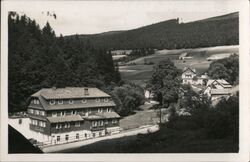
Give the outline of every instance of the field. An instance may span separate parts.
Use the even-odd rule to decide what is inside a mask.
[[[212,61],[207,61],[207,58],[211,56],[216,56],[234,53],[238,53],[238,46],[237,45],[233,46],[226,46],[212,47],[202,48],[190,49],[160,50],[156,51],[155,54],[148,56],[139,58],[135,60],[128,62],[126,66],[120,66],[119,69],[123,80],[131,80],[135,82],[139,82],[141,84],[145,83],[151,76],[153,72],[153,69],[154,65],[158,63],[158,62],[167,58],[170,58],[178,69],[182,69],[187,66],[191,66],[191,67],[196,69],[197,72],[201,74],[205,72],[209,66],[211,62]],[[181,60],[178,59],[180,54],[185,53],[183,52],[187,52],[189,57],[190,56],[194,58],[191,59]],[[149,65],[145,65],[145,61],[148,63],[152,63]]]

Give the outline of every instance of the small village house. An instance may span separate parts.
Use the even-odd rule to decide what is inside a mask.
[[[185,67],[182,73],[182,84],[200,85],[203,85],[204,84],[204,80],[207,80],[208,78],[207,74],[206,73],[203,75],[199,76],[196,71],[196,70],[189,67]]]
[[[216,103],[222,99],[223,98],[227,98],[229,97],[231,93],[230,93],[231,91],[230,90],[232,89],[232,85],[225,80],[223,79],[212,79],[208,80],[206,87],[205,91],[204,89],[204,94],[205,94],[210,98],[212,102]]]
[[[30,129],[36,132],[46,135],[49,141],[53,142],[54,144],[77,140],[81,139],[94,138],[99,136],[103,136],[109,134],[117,133],[120,131],[119,122],[120,117],[115,111],[114,113],[115,104],[111,97],[111,96],[96,88],[91,88],[83,87],[85,88],[75,87],[67,87],[65,88],[45,88],[31,95],[31,101],[28,107],[28,113],[30,120]]]

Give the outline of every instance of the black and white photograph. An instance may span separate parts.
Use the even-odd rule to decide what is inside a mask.
[[[42,157],[48,155],[63,159],[69,155],[81,157],[90,154],[94,162],[99,155],[108,155],[111,161],[120,159],[117,155],[133,155],[129,160],[150,156],[154,156],[164,162],[163,156],[176,155],[179,161],[184,160],[181,155],[199,155],[208,154],[206,161],[217,161],[216,156],[222,154],[225,161],[239,159],[239,161],[249,161],[249,143],[248,136],[250,131],[249,124],[249,62],[249,33],[243,33],[249,29],[249,2],[244,0],[220,0],[200,1],[196,0],[134,1],[2,1],[1,31],[1,135],[2,149],[5,149],[5,160],[8,161],[7,156],[19,156],[9,161],[30,161],[29,155]],[[78,161],[87,159],[74,159]],[[34,161],[43,159],[35,158]],[[117,156],[115,160],[111,158]]]

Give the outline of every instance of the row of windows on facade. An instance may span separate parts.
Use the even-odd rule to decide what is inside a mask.
[[[45,116],[45,111],[32,109],[28,109],[28,111],[31,115],[32,114],[38,115]]]
[[[61,136],[59,135],[57,137],[56,135],[57,138],[55,139],[59,142],[61,140]],[[79,139],[80,138],[79,133],[76,133],[75,139]],[[68,141],[69,139],[69,135],[65,135],[65,140]],[[101,132],[99,132],[99,136],[102,136],[104,134]],[[84,136],[86,139],[88,135],[87,134],[86,132],[84,135]],[[93,137],[95,137],[95,133],[92,133]]]
[[[38,120],[31,119],[31,124],[33,125],[37,125],[41,127],[46,127],[46,122],[42,121],[38,121]]]
[[[67,101],[61,100],[51,100],[49,101],[50,105],[60,104],[58,105],[63,104],[65,104],[63,103]],[[74,100],[68,100],[67,102],[70,104],[74,104]],[[96,102],[101,102],[101,99],[100,98],[96,98],[95,101]],[[107,102],[110,100],[108,98],[104,98],[103,101],[103,102]],[[83,103],[87,103],[87,99],[82,99],[81,102]]]
[[[63,127],[66,128],[70,128],[71,126],[71,124],[69,123],[66,123],[62,124],[56,124],[56,129],[62,129]],[[101,121],[93,121],[92,123],[92,127],[96,127],[103,126],[104,125],[104,121],[100,120]],[[80,127],[80,122],[75,122],[75,127]],[[118,122],[117,119],[113,119],[112,122],[112,124],[114,124]],[[108,121],[105,121],[105,124],[108,124]]]
[[[45,116],[45,112],[41,110],[29,109],[28,110],[28,111],[30,114],[41,115],[41,116]],[[61,116],[66,116],[67,112],[68,111],[62,111],[58,112],[54,112],[52,113],[52,117]],[[81,113],[85,114],[86,113],[91,113],[91,109],[90,109],[88,110],[87,111],[87,112],[84,110],[83,110],[80,112],[78,110],[78,113]],[[77,115],[77,110],[71,110],[70,114],[73,115]],[[98,113],[101,113],[105,111],[103,108],[99,108],[98,111]],[[112,109],[111,108],[107,108],[106,111],[107,112],[112,112]]]
[[[79,111],[75,110],[71,110],[70,113],[72,115],[77,115],[79,113],[87,114],[88,113],[89,114],[92,112],[90,108],[89,111],[88,109],[86,113],[86,111],[86,110]],[[60,111],[58,112],[52,112],[52,117],[62,116],[66,116],[67,112],[68,111]],[[99,108],[98,111],[98,113],[103,113],[105,110],[103,108]],[[106,112],[112,112],[112,109],[110,108],[106,108]]]
[[[185,75],[185,78],[192,78],[192,75]]]
[[[56,129],[62,129],[62,127],[66,128],[70,128],[71,126],[71,124],[69,123],[66,123],[62,124],[56,124]],[[75,122],[75,127],[80,127],[80,122]]]
[[[93,121],[92,123],[92,127],[104,126],[102,125],[104,125],[104,121],[100,120],[101,121]],[[113,119],[112,122],[112,124],[114,124],[118,122],[117,119]],[[105,124],[108,124],[108,122],[106,119]]]

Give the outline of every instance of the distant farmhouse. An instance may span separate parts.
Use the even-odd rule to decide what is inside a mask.
[[[194,57],[186,56],[189,54],[186,52],[181,54],[180,53],[179,60],[181,60],[190,59]]]
[[[195,69],[191,69],[190,67],[185,67],[182,73],[182,83],[184,84],[199,85],[203,85],[205,80],[209,78],[208,77],[206,74],[199,76],[197,75],[199,74],[197,74]]]
[[[208,80],[206,87],[205,91],[204,89],[204,94],[208,95],[208,96],[211,100],[212,102],[216,102],[222,99],[222,98],[226,98],[226,100],[229,96],[230,98],[231,92],[232,87],[233,89],[232,85],[223,79],[219,79],[215,80],[211,79],[212,80]]]
[[[96,88],[86,88],[69,87],[65,88],[47,88],[42,89],[31,96],[31,101],[28,107],[28,113],[30,120],[30,129],[36,132],[43,134],[46,139],[42,139],[43,141],[47,140],[53,142],[54,144],[58,143],[62,143],[81,139],[92,138],[109,134],[117,133],[120,131],[119,122],[120,117],[114,110],[115,104],[112,99],[111,96]]]
[[[111,51],[111,53],[113,56],[116,55],[127,55],[131,54],[132,50],[115,50]]]

